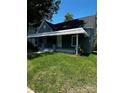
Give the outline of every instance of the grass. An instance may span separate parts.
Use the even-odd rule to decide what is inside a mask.
[[[78,56],[69,54],[59,53],[44,53],[32,58],[30,57],[29,56],[28,63],[28,74],[27,72],[28,87],[29,87],[35,91],[35,93],[96,93],[96,55],[91,54],[90,56]]]

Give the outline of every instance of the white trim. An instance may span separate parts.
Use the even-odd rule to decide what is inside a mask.
[[[87,32],[82,28],[76,28],[74,29],[70,29],[57,31],[47,32],[40,33],[28,35],[27,37],[29,38],[38,37],[51,36],[64,35],[77,34],[85,34],[85,36],[89,36]]]
[[[46,20],[43,20],[38,28],[36,33],[39,33],[40,29],[45,21]]]
[[[76,55],[78,55],[78,34],[76,34],[76,48],[75,46],[76,50]]]

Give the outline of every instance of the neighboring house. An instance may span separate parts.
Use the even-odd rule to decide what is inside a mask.
[[[73,21],[64,22],[57,24],[53,24],[44,20],[43,20],[38,28],[33,28],[33,26],[29,27],[28,36],[27,35],[28,41],[28,42],[32,42],[33,45],[38,47],[39,51],[60,51],[65,52],[74,53],[78,54],[79,52],[85,54],[90,54],[92,51],[93,40],[94,34],[96,30],[96,17],[95,15],[93,16],[83,17],[83,18],[72,20]]]

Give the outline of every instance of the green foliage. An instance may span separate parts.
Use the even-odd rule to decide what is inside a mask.
[[[28,66],[28,79],[28,87],[29,87],[35,91],[37,93],[96,93],[96,55],[91,54],[91,55],[87,57],[85,56],[78,56],[69,54],[59,53],[43,53],[45,54],[40,54],[40,56],[32,59],[29,59],[27,64]]]
[[[73,20],[73,14],[68,12],[65,16],[65,21],[68,21]]]
[[[31,22],[38,22],[42,19],[44,18],[49,20],[50,19],[51,19],[53,14],[56,13],[58,12],[56,11],[60,8],[59,7],[61,0],[27,0],[27,17],[28,21],[27,19],[28,23]]]

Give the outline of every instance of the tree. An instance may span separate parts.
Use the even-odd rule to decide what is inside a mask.
[[[57,13],[57,11],[59,8],[59,6],[61,2],[61,0],[28,0],[27,3],[27,23],[36,23],[41,21],[39,20],[45,19],[50,20],[52,18],[53,14]]]
[[[68,21],[73,20],[73,14],[68,12],[64,17],[65,17],[65,21]]]

